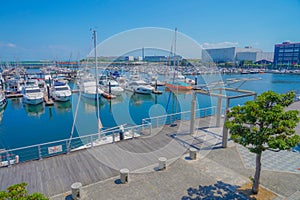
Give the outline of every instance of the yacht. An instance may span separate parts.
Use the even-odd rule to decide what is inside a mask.
[[[43,91],[39,88],[37,80],[27,80],[25,85],[23,86],[22,90],[23,98],[23,102],[27,104],[34,105],[35,105],[39,104],[43,102],[43,98],[44,96]]]
[[[117,96],[121,95],[124,91],[124,90],[117,81],[106,76],[101,76],[99,81],[100,87],[105,93],[112,94]]]
[[[4,82],[5,84],[4,79],[1,72],[0,75],[0,89],[4,89]]]
[[[168,88],[170,90],[180,90],[184,91],[187,90],[191,90],[192,88],[191,84],[195,84],[195,81],[192,80],[187,78],[181,74],[181,72],[174,70],[176,71],[171,71],[171,79],[167,82],[165,84],[166,88]]]
[[[7,102],[6,96],[5,95],[3,91],[0,91],[0,109],[4,108]]]
[[[153,92],[154,88],[149,84],[142,80],[137,76],[131,76],[131,78],[129,82],[125,84],[125,88],[124,89],[135,93],[144,94],[151,94]]]
[[[17,77],[18,78],[13,77],[13,78],[7,80],[6,94],[20,94],[22,90],[22,87],[23,81]]]
[[[81,78],[80,87],[79,85],[82,96],[83,96],[90,99],[97,99],[97,95],[99,99],[100,97],[103,92],[98,86],[94,77],[90,74]]]
[[[69,101],[72,95],[71,90],[68,84],[69,83],[64,82],[54,81],[50,91],[51,95],[52,98],[56,101],[60,101],[64,102],[65,101]]]

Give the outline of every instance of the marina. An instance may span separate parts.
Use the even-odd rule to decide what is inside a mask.
[[[130,191],[121,189],[124,187],[118,183],[118,179],[119,169],[126,167],[131,172],[130,186],[137,184],[144,185],[139,189],[142,191],[147,190],[155,196],[158,194],[146,186],[150,184],[141,184],[140,181],[145,183],[144,176],[147,176],[149,181],[161,181],[155,174],[161,176],[170,181],[162,187],[166,189],[170,186],[177,188],[180,193],[171,193],[177,198],[185,193],[183,189],[187,189],[191,185],[186,185],[184,181],[177,182],[174,178],[175,173],[179,179],[190,179],[189,184],[196,178],[195,184],[199,184],[199,179],[202,184],[208,184],[203,180],[210,180],[209,183],[213,183],[217,180],[225,180],[232,185],[239,184],[245,184],[248,180],[245,176],[245,172],[250,171],[254,168],[250,164],[255,157],[242,147],[234,145],[231,141],[225,155],[225,149],[220,148],[222,143],[221,129],[216,126],[216,118],[213,116],[204,116],[196,119],[195,133],[190,135],[190,120],[177,120],[178,126],[173,127],[168,123],[159,123],[161,117],[157,117],[146,119],[152,122],[152,129],[148,126],[141,129],[141,135],[124,141],[119,140],[102,145],[89,146],[81,150],[75,150],[68,154],[40,159],[30,162],[21,163],[11,167],[1,168],[0,173],[2,183],[1,187],[5,188],[9,185],[24,181],[29,183],[28,188],[29,192],[34,191],[38,191],[53,199],[62,199],[69,195],[69,190],[71,184],[80,180],[84,187],[84,198],[88,200],[92,196],[105,196],[108,198],[115,198],[119,191],[123,194],[129,192],[126,197],[130,196]],[[276,187],[273,187],[269,182],[275,179],[268,174],[280,174],[280,183],[287,183],[287,178],[292,171],[295,184],[291,185],[287,191],[281,191],[276,195],[295,196],[297,192],[299,176],[296,172],[299,165],[299,155],[292,152],[281,152],[282,158],[286,162],[293,162],[293,166],[287,168],[278,160],[274,161],[277,155],[271,154],[263,158],[263,164],[266,175],[262,177],[262,183],[269,186],[276,191]],[[166,157],[168,170],[162,171],[157,171],[157,165],[158,159],[162,156]],[[189,160],[187,153],[191,147],[197,149],[201,159],[194,161]],[[107,186],[117,193],[111,193],[104,190]],[[233,163],[228,161],[228,155],[232,159],[239,160]],[[199,111],[199,113],[203,113],[206,109]],[[269,168],[270,162],[274,164]],[[183,115],[189,116],[190,112]],[[124,195],[117,198],[123,199]],[[159,187],[154,191],[160,191]],[[178,183],[181,188],[178,188]],[[299,104],[293,106],[299,106]]]
[[[150,200],[234,199],[243,200],[295,200],[300,198],[300,48],[298,20],[300,16],[298,1],[188,1],[107,1],[18,1],[2,1],[0,9],[1,16],[0,47],[0,199],[96,200],[103,199],[133,200],[137,199]]]
[[[7,95],[7,104],[2,113],[1,128],[1,149],[9,149],[62,139],[68,139],[71,129],[74,114],[80,93],[73,93],[80,89],[74,83],[70,82],[70,87],[73,92],[70,101],[66,102],[55,102],[51,98],[39,106],[23,105],[22,98],[11,98]],[[114,99],[110,100],[102,97],[100,101],[99,108],[102,123],[104,128],[110,128],[122,124],[133,124],[140,125],[143,118],[147,118],[151,113],[151,107],[160,108],[157,112],[157,115],[176,112],[176,103],[173,102],[179,100],[181,106],[177,107],[177,111],[186,111],[190,109],[190,104],[192,95],[192,91],[173,91],[175,92],[166,91],[165,86],[158,86],[158,90],[163,94],[157,94],[153,93],[149,95],[135,94],[129,91],[125,91]],[[297,75],[283,74],[272,74],[267,73],[263,74],[247,74],[241,76],[243,77],[259,77],[260,80],[246,82],[241,88],[250,90],[259,93],[271,89],[277,92],[282,93],[292,90],[299,91],[300,85],[299,80]],[[83,118],[94,120],[96,111],[96,105],[94,101],[82,97],[79,103],[79,111]],[[197,108],[203,108],[216,105],[216,99],[206,97],[197,95]],[[98,129],[90,122],[90,128],[82,128],[81,132],[88,134],[96,133]],[[210,78],[217,79],[212,75],[204,75],[202,76],[197,76],[199,86],[204,83],[204,79]],[[222,79],[242,78],[240,75],[222,75]],[[233,100],[231,106],[244,103]],[[34,134],[35,140],[27,139],[32,137]],[[17,142],[12,138],[20,138]],[[125,119],[122,115],[126,116],[129,119]],[[120,118],[116,122],[114,118]],[[32,131],[29,127],[35,127]],[[47,108],[43,106],[50,104]],[[18,126],[11,126],[14,124],[18,124]],[[19,118],[11,117],[15,115]],[[195,79],[195,76],[190,78]],[[244,101],[248,100],[245,97]]]
[[[92,69],[83,69],[72,79],[62,75],[50,76],[46,74],[40,78],[29,78],[24,74],[23,82],[13,81],[14,85],[11,91],[3,91],[2,95],[6,100],[1,109],[0,127],[1,131],[0,140],[0,175],[2,182],[1,186],[2,190],[12,184],[25,181],[29,183],[28,188],[29,192],[38,191],[50,197],[60,194],[68,190],[70,185],[79,180],[84,185],[90,185],[96,182],[108,180],[118,174],[119,170],[125,167],[132,173],[155,172],[157,160],[163,156],[169,166],[176,163],[192,148],[200,152],[202,158],[208,155],[216,148],[232,147],[232,143],[224,131],[223,124],[225,110],[235,105],[241,105],[255,96],[270,89],[280,93],[284,93],[292,90],[298,93],[295,100],[299,100],[299,93],[300,83],[298,74],[258,73],[249,73],[231,74],[209,73],[198,75],[184,75],[180,72],[175,71],[169,75],[163,73],[144,71],[146,67],[140,67],[138,74],[136,68],[120,73],[101,70],[100,75]],[[290,153],[284,154],[282,159],[288,159],[287,163],[300,156],[297,146]],[[298,161],[291,166],[280,170],[292,172],[297,172]],[[41,101],[37,95],[29,96],[30,90],[41,94]],[[104,74],[117,76],[106,77]],[[18,174],[10,178],[14,172]],[[236,92],[243,92],[239,96]],[[41,177],[44,177],[41,185]]]

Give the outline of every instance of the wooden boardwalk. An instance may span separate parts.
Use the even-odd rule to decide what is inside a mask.
[[[204,137],[197,130],[197,139],[189,134],[189,121],[184,122],[180,121],[174,128],[167,125],[153,129],[151,135],[147,135],[143,137],[123,141],[112,144],[108,144],[95,147],[88,149],[76,151],[66,155],[55,156],[38,161],[32,161],[11,166],[12,167],[0,168],[0,190],[4,190],[10,185],[22,182],[28,182],[28,192],[41,192],[47,196],[51,196],[65,192],[70,190],[71,183],[80,182],[84,185],[95,183],[118,175],[121,168],[127,168],[132,172],[147,172],[154,170],[158,162],[158,158],[162,156],[168,159],[167,163],[170,164],[171,160],[181,157],[191,145],[198,145],[205,143]],[[215,122],[213,117],[208,117],[197,120],[196,124],[196,128],[200,130],[205,129],[209,126],[214,126]],[[215,146],[216,141],[210,143]]]

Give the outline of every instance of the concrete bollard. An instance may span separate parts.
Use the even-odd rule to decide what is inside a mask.
[[[126,168],[124,168],[120,170],[120,179],[122,184],[128,183],[129,181],[129,170]]]
[[[194,148],[190,148],[189,151],[190,159],[192,160],[196,160],[197,158],[197,154],[198,150]]]
[[[158,169],[161,170],[165,170],[166,168],[166,163],[167,159],[165,157],[161,157],[158,159],[159,163]]]
[[[17,154],[15,157],[15,163],[18,164],[19,162],[19,156]]]
[[[76,182],[71,185],[72,197],[73,200],[80,200],[81,198],[81,192],[82,184],[80,182]]]

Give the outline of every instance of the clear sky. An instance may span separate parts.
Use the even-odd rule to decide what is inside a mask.
[[[187,35],[206,48],[214,47],[243,46],[251,46],[267,51],[273,51],[275,43],[280,43],[287,40],[294,42],[300,42],[300,0],[0,0],[0,61],[19,60],[39,60],[50,59],[65,60],[82,58],[90,52],[92,43],[90,28],[97,28],[99,43],[116,34],[130,29],[146,27],[157,27],[173,29],[177,27],[178,31]]]

